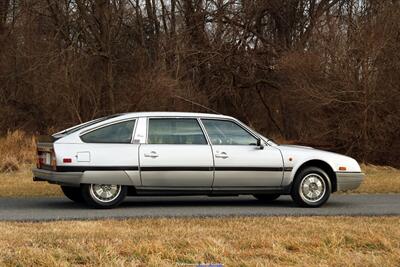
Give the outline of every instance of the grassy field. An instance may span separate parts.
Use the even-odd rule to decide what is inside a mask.
[[[234,217],[232,218],[205,218],[143,219],[92,221],[67,221],[32,223],[24,222],[0,222],[0,266],[56,266],[84,265],[91,266],[183,266],[195,263],[221,263],[225,266],[303,266],[307,265],[330,266],[400,266],[400,217],[260,217],[250,218]],[[33,182],[30,169],[34,158],[34,140],[27,138],[22,132],[14,132],[0,140],[0,197],[58,196],[62,194],[58,186],[42,182]],[[368,176],[359,189],[347,193],[400,193],[400,170],[388,167],[369,166],[361,166]]]
[[[35,146],[35,137],[20,131],[9,132],[6,136],[0,138],[0,179],[1,183],[0,192],[0,197],[13,197],[36,196],[60,196],[62,193],[58,186],[42,182],[33,182],[31,170],[36,157]],[[400,193],[400,170],[394,168],[369,165],[363,165],[362,168],[367,175],[365,180],[361,186],[356,190],[347,193]]]
[[[349,192],[351,193],[400,193],[400,170],[395,168],[385,166],[363,165],[361,167],[364,173],[366,173],[366,178],[358,189]]]
[[[127,265],[140,266],[171,266],[192,263],[222,263],[226,266],[272,266],[276,265],[287,266],[400,266],[400,217],[299,217],[295,218],[273,217],[267,218],[150,219],[135,219],[123,221],[70,221],[35,223],[0,223],[0,230],[2,234],[0,241],[0,265],[14,266],[35,265],[47,266],[62,265],[117,266]]]
[[[0,173],[0,179],[1,183],[0,190],[0,197],[17,197],[40,196],[61,196],[62,194],[59,186],[50,184],[46,182],[34,182],[32,179],[31,165],[25,165],[17,171],[4,173]]]
[[[58,186],[49,184],[45,182],[33,182],[32,180],[31,165],[25,165],[17,171],[5,173],[0,173],[0,180],[2,184],[0,188],[0,197],[15,197],[38,196],[60,196],[62,193]],[[347,192],[348,193],[400,193],[400,170],[394,168],[368,165],[366,166],[362,166],[363,170],[367,175],[365,180],[361,186],[356,190]]]

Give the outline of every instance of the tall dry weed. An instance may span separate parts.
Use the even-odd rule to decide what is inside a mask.
[[[23,131],[17,130],[12,132],[8,132],[5,136],[0,138],[0,172],[7,172],[16,171],[20,169],[22,165],[29,164],[33,164],[35,159],[35,137],[27,134]]]

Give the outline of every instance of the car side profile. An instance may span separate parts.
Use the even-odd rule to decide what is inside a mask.
[[[235,118],[217,114],[169,112],[143,112],[119,114],[87,122],[46,137],[39,137],[37,145],[37,166],[33,171],[34,181],[46,181],[60,185],[63,192],[69,199],[79,203],[86,203],[95,208],[112,208],[120,204],[126,196],[145,195],[168,195],[172,196],[187,195],[231,196],[244,194],[251,195],[262,201],[273,201],[281,195],[290,195],[297,205],[308,207],[318,207],[324,204],[333,192],[354,189],[360,185],[364,176],[358,163],[352,158],[334,153],[301,146],[279,145],[259,134]]]

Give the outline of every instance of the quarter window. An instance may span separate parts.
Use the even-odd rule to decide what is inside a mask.
[[[82,141],[88,143],[131,143],[132,135],[135,123],[135,120],[126,121],[117,123],[94,130],[88,133],[81,136]]]
[[[223,120],[206,119],[202,119],[203,124],[208,134],[213,145],[257,145],[257,139],[237,124],[231,121]]]
[[[149,119],[148,138],[148,143],[151,144],[207,144],[207,142],[197,120],[197,119],[184,119],[166,118],[168,119],[160,118],[161,119],[155,118],[153,119]]]

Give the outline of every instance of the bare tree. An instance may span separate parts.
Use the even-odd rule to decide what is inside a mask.
[[[0,5],[0,132],[20,128],[33,132],[42,132],[62,128],[106,114],[142,110],[160,110],[215,111],[236,116],[265,134],[285,141],[304,143],[350,154],[364,161],[390,164],[400,166],[400,143],[397,139],[400,131],[400,41],[400,3],[396,1],[348,0],[282,0],[260,1],[210,0],[64,0],[4,0]]]

